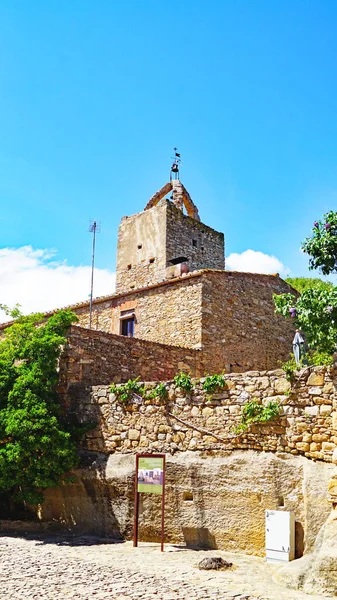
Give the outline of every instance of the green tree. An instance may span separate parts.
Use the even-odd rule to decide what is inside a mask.
[[[312,236],[306,239],[302,245],[302,250],[310,256],[309,265],[309,269],[319,269],[325,275],[337,272],[337,212],[331,211],[324,215],[322,220],[313,222]]]
[[[330,290],[334,285],[330,282],[326,282],[321,279],[317,278],[309,278],[300,277],[296,278],[286,278],[285,281],[297,291],[301,293],[308,289],[313,289]]]
[[[0,341],[0,491],[6,492],[13,498],[36,504],[43,501],[42,490],[59,484],[64,474],[77,464],[78,459],[75,442],[62,421],[56,387],[58,379],[57,365],[62,347],[66,342],[65,334],[68,327],[78,319],[70,310],[59,311],[46,320],[42,314],[18,316],[18,306],[12,315],[17,318],[15,323],[6,329]]]
[[[274,300],[277,313],[281,314],[285,317],[294,319],[294,328],[302,330],[305,334],[309,347],[318,352],[331,355],[335,351],[337,336],[337,287],[332,286],[328,290],[323,286],[321,287],[305,289],[301,295],[297,298],[292,294],[288,294],[274,295]]]
[[[317,278],[289,278],[285,280],[301,294],[298,298],[292,294],[274,295],[276,312],[288,318],[292,318],[294,322],[294,328],[300,329],[305,333],[309,347],[316,352],[315,361],[318,357],[316,353],[321,353],[320,361],[327,361],[327,355],[332,355],[336,349],[337,333],[337,287],[330,282],[325,282]],[[337,212],[331,211],[324,215],[323,220],[314,223],[312,236],[304,241],[302,248],[309,256],[310,269],[320,269],[324,276],[337,271]]]

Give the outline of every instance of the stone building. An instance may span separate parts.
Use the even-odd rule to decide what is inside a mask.
[[[152,197],[142,212],[122,219],[118,234],[116,281],[116,293],[96,300],[93,305],[93,328],[120,336],[134,337],[175,347],[197,349],[202,352],[203,368],[204,373],[273,368],[288,357],[293,336],[292,323],[274,313],[273,294],[293,291],[277,274],[271,275],[225,271],[224,246],[224,235],[201,223],[197,209],[187,191],[178,179],[167,184]],[[89,302],[73,307],[79,318],[79,326],[89,327]],[[171,201],[164,197],[172,191]]]
[[[151,198],[141,213],[122,218],[118,233],[116,280],[116,293],[93,300],[92,329],[114,335],[103,339],[104,348],[109,348],[108,356],[102,357],[99,352],[91,353],[90,362],[94,361],[93,373],[100,373],[103,359],[107,379],[118,381],[117,370],[122,370],[121,379],[132,374],[131,364],[137,364],[138,371],[135,377],[145,371],[149,378],[156,378],[159,370],[154,366],[151,374],[146,355],[152,356],[157,343],[157,357],[165,356],[164,364],[171,366],[162,369],[162,379],[167,379],[184,364],[188,365],[192,375],[198,376],[209,373],[269,369],[277,367],[279,362],[287,359],[292,346],[293,330],[292,323],[274,312],[273,294],[295,291],[277,275],[225,271],[224,235],[201,222],[197,208],[182,183],[177,179],[166,184]],[[100,345],[96,336],[83,332],[81,345],[77,335],[77,349],[87,354]],[[78,314],[80,327],[89,328],[89,301],[70,306]],[[125,337],[143,340],[139,346],[126,343]],[[193,356],[194,369],[191,365],[191,351],[198,351],[199,357]],[[123,369],[118,360],[123,355]],[[133,357],[140,354],[139,360]]]

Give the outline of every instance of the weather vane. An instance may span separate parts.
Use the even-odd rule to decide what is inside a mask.
[[[177,148],[175,146],[174,151],[174,157],[171,157],[173,160],[170,173],[170,182],[174,176],[174,179],[179,179],[179,166],[181,161],[181,157],[180,153],[177,152]]]

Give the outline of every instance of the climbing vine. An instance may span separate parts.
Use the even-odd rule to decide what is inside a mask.
[[[168,395],[168,391],[167,384],[163,382],[159,383],[155,388],[148,390],[139,382],[139,377],[129,380],[125,383],[119,384],[112,383],[110,387],[110,391],[115,394],[117,401],[123,404],[130,404],[135,396],[146,399],[159,399],[166,402]],[[202,384],[202,388],[207,394],[211,394],[224,388],[226,384],[224,373],[221,374],[207,375]],[[191,376],[183,372],[179,372],[173,379],[174,387],[182,390],[187,394],[191,394],[195,386],[201,382],[198,380],[192,381]]]
[[[124,404],[130,403],[135,395],[143,397],[145,389],[139,382],[139,376],[133,380],[129,380],[123,384],[111,384],[110,391],[116,395],[118,401]]]
[[[190,393],[191,392],[193,388],[193,384],[190,375],[181,372],[175,376],[174,379],[174,383],[176,388],[180,388],[186,392],[186,393]]]
[[[235,429],[235,433],[241,433],[245,431],[253,424],[260,424],[265,423],[279,417],[281,410],[280,405],[278,401],[270,401],[264,406],[258,399],[254,398],[245,404],[242,409],[241,420],[239,424]]]
[[[216,374],[212,375],[207,375],[204,382],[203,382],[202,386],[206,393],[211,394],[216,392],[224,388],[226,384],[225,378],[224,374]]]

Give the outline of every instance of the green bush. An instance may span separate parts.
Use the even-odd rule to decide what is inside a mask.
[[[174,379],[175,387],[183,389],[186,393],[190,393],[192,391],[193,387],[193,386],[190,375],[181,372],[175,376]]]
[[[293,381],[295,376],[295,372],[299,370],[300,367],[301,369],[301,365],[298,366],[296,362],[293,354],[291,354],[291,358],[287,361],[283,363],[279,363],[282,369],[285,373],[286,375],[286,379],[291,382]]]
[[[56,391],[58,379],[58,361],[62,347],[66,342],[65,334],[68,327],[79,319],[69,310],[60,311],[52,315],[46,322],[43,314],[36,314],[23,317],[16,308],[13,317],[17,317],[16,322],[5,330],[4,335],[0,342],[0,491],[6,492],[15,499],[37,504],[44,500],[41,490],[60,484],[64,474],[77,464],[78,458],[75,441],[70,428],[61,418],[59,401]]]
[[[147,393],[146,397],[149,398],[153,399],[158,398],[162,400],[166,400],[168,395],[168,390],[165,383],[163,382],[162,382],[158,384],[157,385],[154,389]]]
[[[208,393],[211,394],[219,390],[224,388],[226,384],[225,378],[223,374],[219,375],[216,374],[212,375],[207,375],[202,385],[203,389]]]
[[[126,383],[117,385],[113,383],[110,388],[110,391],[116,395],[117,400],[122,403],[126,404],[130,403],[134,395],[137,395],[143,397],[145,391],[144,387],[139,384],[139,376],[133,380],[128,380]]]
[[[262,405],[258,399],[252,399],[243,406],[242,410],[241,421],[234,431],[237,433],[241,433],[248,429],[249,426],[253,424],[264,423],[279,417],[281,410],[279,402],[275,401],[269,401],[267,405]]]

